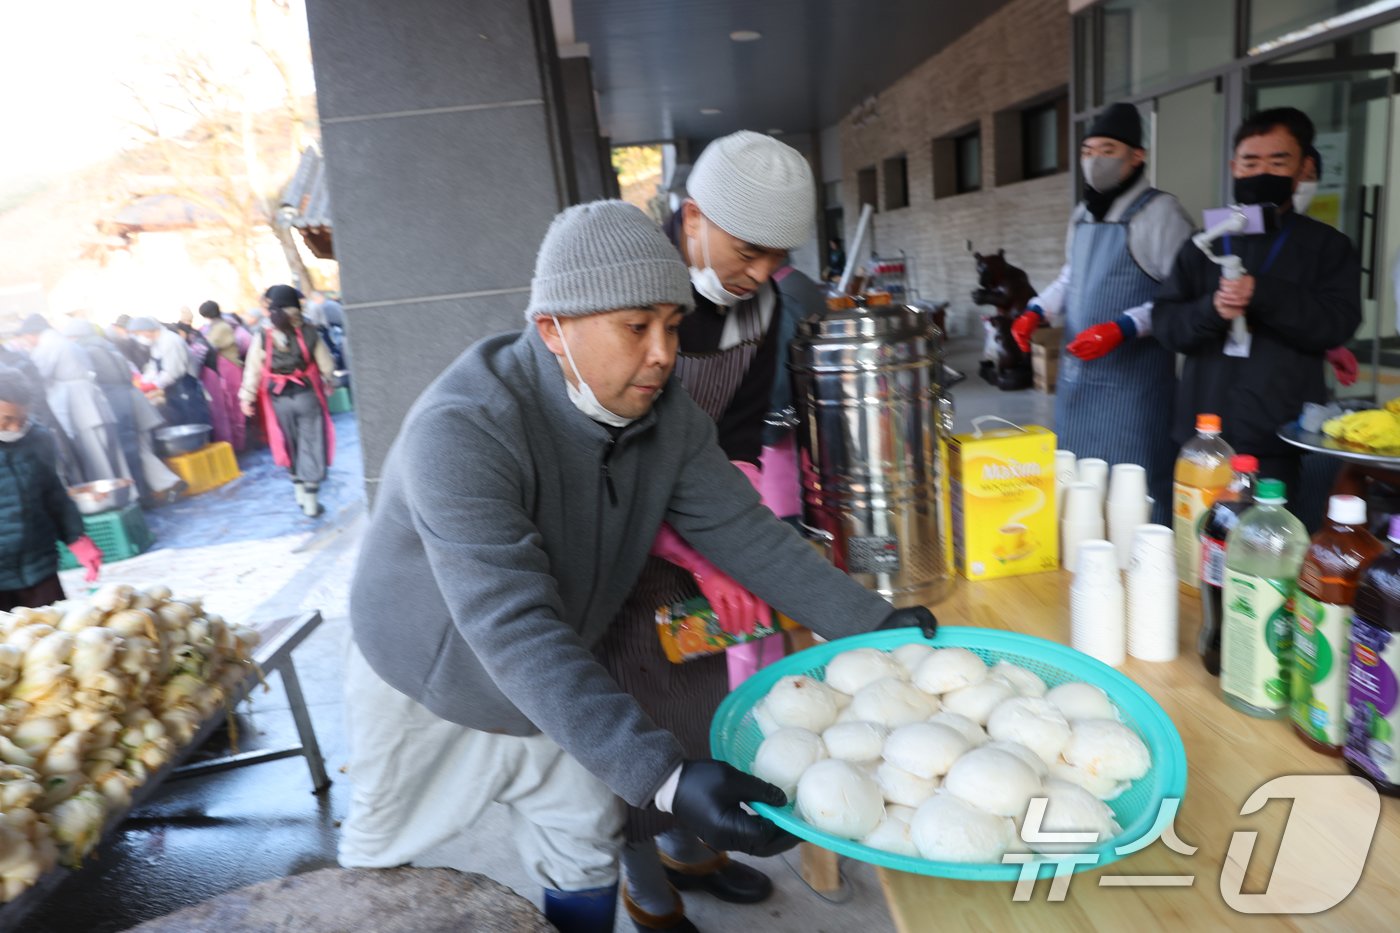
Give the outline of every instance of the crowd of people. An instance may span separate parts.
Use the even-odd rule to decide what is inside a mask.
[[[154,433],[165,426],[208,425],[212,442],[226,442],[238,453],[248,448],[253,437],[265,437],[278,464],[289,468],[298,504],[309,517],[322,513],[316,496],[334,448],[327,398],[335,386],[335,372],[345,370],[345,317],[338,302],[315,291],[304,312],[301,293],[288,285],[269,287],[259,307],[239,315],[224,312],[214,300],[202,302],[197,314],[182,308],[173,322],[123,315],[104,329],[79,313],[70,314],[57,326],[39,313],[28,316],[0,349],[0,371],[13,370],[16,379],[30,388],[24,404],[27,420],[41,425],[53,449],[55,474],[66,488],[102,480],[131,479],[143,505],[156,506],[180,494],[184,483],[158,455]]]

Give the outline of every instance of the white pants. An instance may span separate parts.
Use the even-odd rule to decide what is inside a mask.
[[[348,771],[353,787],[349,817],[343,823],[337,860],[347,868],[385,868],[414,863],[420,856],[467,834],[491,802],[502,804],[510,810],[514,837],[528,876],[543,887],[573,892],[616,884],[625,808],[612,791],[546,736],[517,737],[484,733],[442,719],[390,686],[374,673],[352,642],[347,663],[346,689],[351,751]]]

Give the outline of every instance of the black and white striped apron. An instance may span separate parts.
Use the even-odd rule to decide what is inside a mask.
[[[655,625],[656,608],[701,595],[692,574],[660,558],[650,557],[619,615],[596,650],[600,660],[624,690],[634,697],[657,725],[675,734],[688,758],[709,758],[709,725],[718,706],[728,692],[728,668],[723,652],[679,664],[670,663],[661,649]],[[727,311],[739,324],[740,342],[730,349],[703,353],[678,352],[675,371],[684,388],[705,412],[718,422],[746,377],[764,335],[757,295]],[[629,807],[626,833],[628,842],[644,841],[670,828],[673,819],[652,807],[641,810]]]
[[[1174,355],[1153,338],[1129,339],[1107,355],[1095,360],[1079,360],[1064,348],[1087,327],[1116,320],[1125,310],[1153,300],[1159,283],[1137,264],[1129,248],[1129,223],[1159,191],[1150,188],[1136,199],[1117,222],[1080,221],[1075,228],[1071,254],[1071,272],[1055,404],[1055,430],[1059,447],[1073,451],[1079,458],[1102,458],[1110,464],[1135,463],[1147,469],[1149,493],[1155,500],[1152,521],[1170,524],[1172,470],[1175,451],[1171,436],[1175,381]]]

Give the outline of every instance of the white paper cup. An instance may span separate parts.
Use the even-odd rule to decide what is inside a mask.
[[[1077,481],[1092,483],[1099,491],[1100,504],[1106,499],[1108,487],[1109,467],[1107,461],[1096,458],[1085,458],[1077,461]]]
[[[1107,507],[1107,526],[1108,536],[1117,549],[1120,568],[1126,570],[1130,565],[1133,546],[1138,527],[1147,523],[1150,519],[1152,499],[1143,495],[1135,500],[1110,500]]]
[[[1128,570],[1132,573],[1169,578],[1173,581],[1177,579],[1174,535],[1172,529],[1164,525],[1142,524],[1135,529],[1130,555]]]
[[[1126,605],[1127,609],[1127,628],[1126,645],[1128,654],[1137,659],[1154,662],[1165,662],[1173,660],[1178,656],[1178,594],[1174,576],[1166,579],[1156,576],[1146,577],[1137,573],[1129,573],[1128,579]]]
[[[1105,530],[1103,520],[1099,519],[1082,522],[1064,522],[1061,527],[1061,554],[1062,566],[1074,573],[1077,568],[1080,546],[1086,542],[1104,539]]]
[[[1117,584],[1121,582],[1117,560],[1116,549],[1110,541],[1099,539],[1088,539],[1080,542],[1076,556],[1075,570],[1076,575],[1085,579],[1076,582],[1077,586],[1088,585],[1099,580],[1110,580]]]
[[[1122,586],[1080,586],[1076,577],[1076,586],[1071,588],[1071,647],[1112,666],[1119,666],[1124,662],[1126,650],[1126,636],[1124,595]]]
[[[1102,521],[1103,513],[1099,489],[1092,483],[1077,481],[1066,488],[1062,518],[1063,522],[1081,523],[1093,520]]]
[[[1054,462],[1057,517],[1063,515],[1062,505],[1066,488],[1077,480],[1077,460],[1073,451],[1058,449],[1054,453]]]
[[[1110,473],[1107,502],[1111,505],[1115,502],[1136,502],[1146,498],[1148,492],[1146,469],[1140,465],[1133,463],[1120,463],[1112,466]]]

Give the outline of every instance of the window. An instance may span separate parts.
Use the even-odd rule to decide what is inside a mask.
[[[1215,0],[1108,0],[1100,8],[1102,19],[1101,97],[1094,102],[1099,105],[1139,94],[1170,81],[1225,64],[1233,58],[1235,29],[1233,4]]]
[[[961,194],[982,190],[982,155],[980,127],[955,138],[954,144],[956,171],[956,193]]]
[[[1067,148],[1065,134],[1068,118],[1068,99],[1063,95],[1054,100],[1024,109],[1020,112],[1022,179],[1029,179],[1043,177],[1067,170]]]
[[[907,167],[907,157],[902,154],[883,161],[884,186],[884,206],[887,211],[909,206]]]
[[[982,190],[982,166],[981,127],[979,122],[932,141],[933,191],[936,199]]]
[[[866,204],[872,205],[873,210],[879,212],[879,206],[877,171],[876,166],[870,166],[857,171],[857,187],[858,199],[857,208],[861,208]]]
[[[1249,33],[1248,46],[1252,49],[1304,28],[1320,24],[1327,24],[1330,19],[1368,7],[1377,7],[1376,12],[1395,7],[1394,3],[1377,3],[1373,0],[1292,0],[1288,2],[1252,0],[1249,4]]]

